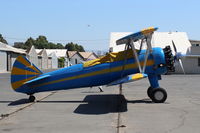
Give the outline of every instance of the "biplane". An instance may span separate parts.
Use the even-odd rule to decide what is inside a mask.
[[[44,73],[40,70],[32,63],[25,57],[19,56],[16,60],[13,66],[11,73],[11,84],[13,89],[17,92],[23,93],[29,95],[30,102],[34,102],[35,98],[34,94],[40,92],[51,91],[64,90],[85,87],[89,87],[106,85],[108,86],[115,85],[119,85],[120,90],[122,88],[122,84],[125,83],[134,81],[145,78],[148,78],[150,85],[147,90],[147,94],[152,101],[156,103],[163,103],[167,98],[167,93],[165,89],[161,88],[159,84],[159,80],[161,80],[161,75],[167,73],[165,72],[174,71],[174,57],[171,50],[170,46],[167,46],[163,49],[158,47],[152,48],[151,41],[153,33],[158,29],[151,27],[135,33],[124,37],[116,41],[117,45],[125,44],[125,48],[124,51],[118,52],[112,52],[102,57],[80,64],[75,65],[46,73]],[[140,44],[139,48],[134,47],[136,42]]]

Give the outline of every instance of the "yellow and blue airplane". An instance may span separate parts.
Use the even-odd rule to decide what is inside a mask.
[[[74,88],[89,87],[107,85],[121,85],[125,83],[137,80],[148,77],[150,86],[147,90],[147,94],[153,102],[160,103],[164,102],[167,98],[167,93],[164,89],[159,86],[159,80],[161,80],[161,74],[164,74],[169,71],[174,71],[174,57],[169,46],[163,49],[158,47],[154,48],[151,47],[151,40],[153,32],[159,28],[155,28],[151,27],[138,32],[127,36],[120,39],[116,41],[117,45],[125,44],[125,50],[120,52],[116,52],[110,53],[105,56],[80,64],[61,69],[46,73],[44,73],[40,70],[25,57],[19,56],[16,60],[13,66],[11,74],[11,80],[12,88],[17,92],[23,93],[29,95],[29,99],[32,103],[35,99],[34,94],[40,92],[72,89]],[[138,49],[135,48],[135,43],[140,41],[140,48]],[[147,45],[144,50],[143,45]]]

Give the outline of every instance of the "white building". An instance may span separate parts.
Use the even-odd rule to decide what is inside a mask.
[[[12,69],[13,64],[15,61],[17,57],[17,56],[22,55],[24,55],[25,57],[26,53],[25,50],[21,49],[15,48],[6,44],[0,42],[0,72],[4,72],[9,71]]]
[[[48,52],[47,51],[48,59],[48,69],[57,69],[58,67],[58,59],[55,53],[55,52],[50,53]]]
[[[91,52],[83,52],[71,51],[67,51],[67,55],[69,63],[69,66],[77,64],[85,63],[83,62],[91,60],[98,58],[98,57],[95,53]]]
[[[38,55],[38,67],[41,69],[47,69],[48,67],[48,58],[47,54],[46,49],[41,49],[43,50],[37,49],[36,50],[36,51]]]
[[[55,58],[57,58],[58,61],[58,58],[60,58],[62,57],[65,58],[65,65],[64,63],[65,67],[69,65],[66,64],[68,64],[67,53],[67,49],[46,49],[47,54],[50,55],[52,53],[54,53],[55,54],[54,58]],[[55,60],[52,62],[54,62],[56,63],[51,65],[54,65],[55,68],[57,66],[58,68],[58,62],[54,61],[56,60],[57,59],[53,59]]]
[[[183,65],[186,73],[200,73],[200,41],[198,46],[196,42],[195,46],[191,46],[191,44],[186,33],[184,32],[154,32],[154,33],[152,37],[152,46],[155,47],[159,47],[163,48],[168,45],[170,45],[171,48],[174,55],[174,48],[172,42],[172,40],[175,44],[177,51],[183,53],[181,54],[186,54],[185,58],[182,59]],[[123,51],[125,47],[125,45],[121,45],[117,46],[115,41],[127,35],[132,34],[131,32],[112,32],[110,38],[110,46],[109,44],[110,51],[116,52],[121,51]],[[176,73],[183,73],[179,63],[177,62],[175,63]],[[136,42],[136,46],[137,45],[139,46],[139,42],[138,44]]]
[[[187,50],[191,45],[191,43],[190,43],[186,33],[184,32],[154,32],[154,33],[152,37],[152,47],[159,47],[163,48],[168,45],[170,45],[174,53],[173,45],[172,44],[172,40],[173,40],[175,44],[178,51],[184,54],[186,54]],[[119,45],[117,47],[116,42],[117,40],[127,35],[132,34],[131,32],[112,32],[111,35],[110,39],[110,43],[109,48],[114,52],[123,51],[125,47],[125,44]]]
[[[98,58],[98,57],[95,53],[91,52],[79,52],[79,54],[83,57],[84,61],[92,60]]]
[[[75,64],[79,64],[83,63],[84,59],[79,53],[80,52],[74,51],[67,51],[67,52],[68,66],[75,65]]]
[[[186,57],[182,59],[184,68],[186,72],[187,73],[196,74],[200,74],[200,41],[194,40],[190,40],[191,44],[191,45],[187,51],[186,56]],[[179,71],[180,73],[183,71]]]
[[[30,49],[26,51],[27,53],[27,57],[29,60],[31,62],[38,67],[38,57],[35,47],[32,45]]]

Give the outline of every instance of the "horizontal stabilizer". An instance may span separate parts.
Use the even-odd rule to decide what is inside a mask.
[[[109,85],[108,83],[108,86],[120,84],[134,81],[142,79],[147,77],[147,74],[137,73],[136,74],[130,75],[127,76],[122,78],[110,83]]]
[[[38,77],[28,81],[23,84],[29,84],[42,80],[47,78],[51,76],[49,75],[45,75]]]

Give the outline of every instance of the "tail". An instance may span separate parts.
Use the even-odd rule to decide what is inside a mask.
[[[27,88],[25,88],[24,83],[32,79],[37,77],[41,74],[43,73],[32,63],[25,57],[23,56],[18,56],[14,63],[11,73],[11,84],[13,89],[18,92],[26,93]]]

